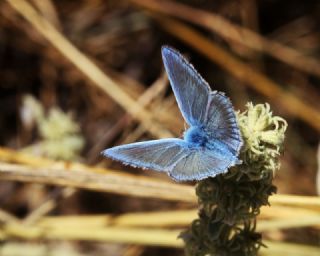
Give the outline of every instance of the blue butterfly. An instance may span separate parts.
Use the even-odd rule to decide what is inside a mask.
[[[179,107],[185,120],[190,127],[184,133],[183,139],[173,138],[154,140],[118,146],[104,150],[102,153],[105,156],[132,166],[156,170],[162,172],[167,172],[170,177],[177,181],[200,180],[209,177],[213,177],[219,174],[227,172],[228,168],[242,162],[237,158],[242,145],[242,141],[234,110],[230,101],[223,93],[211,90],[208,84],[197,72],[189,62],[177,51],[165,45],[162,49],[162,57],[167,74]]]

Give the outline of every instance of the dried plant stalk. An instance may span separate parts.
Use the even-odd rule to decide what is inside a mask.
[[[147,130],[151,132],[155,136],[160,138],[165,137],[172,137],[171,133],[155,121],[151,113],[146,110],[126,93],[112,80],[105,74],[87,57],[82,53],[53,26],[46,18],[42,16],[25,0],[6,0],[14,9],[28,20],[52,45],[98,87],[108,95],[120,105],[129,113],[143,124]]]
[[[10,170],[7,170],[9,174],[2,173],[0,168],[0,179],[6,180],[18,180],[28,182],[37,182],[62,186],[70,186],[101,191],[125,194],[134,196],[151,197],[158,196],[159,199],[170,200],[170,198],[177,201],[188,202],[194,204],[196,203],[196,197],[192,186],[178,184],[174,184],[153,178],[148,178],[134,175],[126,174],[120,171],[94,167],[72,162],[61,162],[39,157],[29,155],[10,149],[0,147],[0,160],[3,161]],[[81,171],[85,173],[98,174],[109,174],[119,182],[119,186],[123,185],[128,183],[128,187],[134,184],[135,189],[124,191],[111,189],[101,185],[95,187],[91,187],[76,181],[61,180],[60,174],[68,176],[70,180],[76,179],[76,171]],[[285,205],[297,207],[306,207],[320,211],[320,198],[316,196],[303,196],[279,194],[270,197],[269,202],[274,205]],[[18,163],[17,175],[15,179],[15,165],[8,165],[9,162]],[[146,193],[135,193],[141,189]],[[55,176],[60,179],[60,182],[56,182]],[[152,190],[157,190],[155,195]],[[22,166],[22,171],[18,170]],[[99,180],[99,175],[95,177]],[[50,166],[50,172],[47,171]],[[50,180],[51,175],[52,179]]]
[[[193,189],[191,186],[181,185],[165,182],[150,178],[125,174],[113,171],[109,171],[97,168],[93,169],[95,172],[88,171],[81,168],[69,168],[65,169],[32,167],[10,164],[1,163],[0,168],[1,180],[9,180],[25,182],[32,182],[74,187],[82,188],[104,192],[110,192],[125,195],[131,195],[143,197],[149,197],[178,201],[182,199],[186,202],[195,203],[195,197]],[[96,172],[100,170],[100,174]]]
[[[171,1],[162,1],[130,0],[135,4],[144,8],[160,13],[170,15],[201,26],[210,30],[224,38],[241,44],[254,50],[262,51],[279,60],[301,70],[315,75],[320,76],[320,62],[313,58],[305,55],[294,49],[260,35],[249,29],[232,23],[220,15],[193,8],[186,5]]]
[[[148,246],[160,246],[182,248],[183,245],[181,241],[176,238],[180,230],[152,229],[108,227],[103,229],[99,228],[91,229],[89,233],[87,229],[66,229],[60,226],[59,228],[51,229],[47,229],[36,227],[23,226],[14,224],[4,226],[0,231],[0,239],[5,240],[9,238],[17,238],[27,240],[75,240],[98,241],[136,244]],[[320,252],[320,248],[309,246],[277,242],[267,241],[265,242],[269,249],[262,249],[262,255],[281,255],[286,254],[298,256],[318,256]]]

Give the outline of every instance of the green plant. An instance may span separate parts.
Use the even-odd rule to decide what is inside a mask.
[[[244,144],[241,150],[240,157],[242,164],[232,168],[225,174],[203,180],[198,183],[196,188],[196,192],[199,202],[199,215],[198,219],[194,220],[188,230],[181,234],[185,244],[186,256],[256,256],[260,246],[263,246],[261,234],[256,232],[256,218],[260,211],[260,206],[267,205],[269,196],[276,192],[276,188],[272,183],[275,172],[280,167],[279,158],[282,149],[287,123],[283,118],[277,116],[273,116],[269,104],[259,104],[254,106],[252,103],[248,103],[246,112],[241,113],[237,113],[237,118]]]

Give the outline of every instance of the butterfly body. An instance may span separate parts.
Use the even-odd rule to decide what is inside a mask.
[[[178,181],[193,180],[199,180],[208,177],[213,177],[219,174],[224,173],[232,166],[242,162],[237,158],[242,145],[242,141],[234,110],[230,101],[224,94],[216,91],[212,91],[207,83],[197,72],[190,63],[188,63],[182,55],[170,47],[162,47],[162,55],[166,71],[179,107],[183,116],[189,127],[185,132],[183,139],[172,138],[140,142],[114,147],[103,151],[103,155],[135,167],[139,167],[168,173],[170,177]]]
[[[194,126],[196,127],[190,127],[184,134],[184,140],[189,143],[195,147],[206,147],[207,144],[209,140],[207,134],[203,128],[204,127],[200,127]]]

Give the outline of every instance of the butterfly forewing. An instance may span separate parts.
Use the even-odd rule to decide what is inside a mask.
[[[104,150],[102,153],[103,155],[130,165],[135,167],[139,167],[157,170],[158,171],[169,171],[173,165],[175,165],[178,160],[185,155],[186,150],[187,146],[183,140],[177,139],[160,139],[162,140],[157,140],[142,142],[133,143],[119,146]]]
[[[205,81],[197,72],[190,63],[187,62],[183,56],[174,50],[168,47],[162,47],[162,56],[165,68],[179,107],[186,122],[191,126],[199,126],[204,123],[205,119],[206,109],[208,102],[210,89],[208,85]]]

